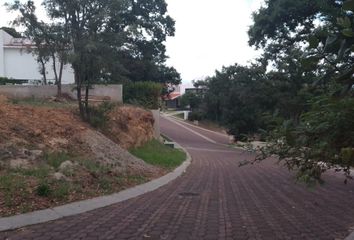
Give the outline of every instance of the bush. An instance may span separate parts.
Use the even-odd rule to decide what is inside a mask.
[[[45,162],[49,165],[53,167],[53,168],[57,170],[63,162],[70,160],[70,157],[67,153],[63,152],[46,152],[44,155]]]
[[[124,102],[144,107],[144,108],[153,109],[158,109],[160,104],[160,98],[162,90],[162,85],[157,83],[151,82],[133,82],[135,83],[130,83],[125,85],[124,88],[124,92],[123,96],[124,98]]]
[[[49,197],[52,191],[50,187],[47,183],[42,183],[37,187],[36,192],[36,194],[41,197]]]
[[[0,85],[13,84],[21,84],[29,82],[26,80],[19,80],[11,79],[4,77],[0,77]]]
[[[90,115],[89,122],[94,128],[105,129],[109,120],[108,114],[110,113],[115,106],[115,104],[109,102],[105,102],[97,106],[91,106],[90,109]]]
[[[279,160],[284,162],[289,169],[296,170],[298,179],[311,184],[323,182],[322,178],[322,174],[329,169],[334,168],[338,171],[343,171],[349,179],[351,170],[354,165],[354,114],[353,110],[354,106],[354,99],[350,97],[339,99],[324,96],[315,99],[309,112],[302,114],[299,124],[293,121],[287,121],[280,127],[274,131],[268,146],[263,149],[259,159],[262,160],[274,154],[279,155]]]
[[[189,92],[187,93],[185,93],[181,98],[181,105],[183,108],[187,108],[188,107],[193,110],[194,109],[199,108],[202,102],[202,97],[196,94]]]
[[[188,120],[191,121],[200,121],[204,119],[205,115],[203,112],[199,111],[193,111],[195,112],[191,112],[188,117]]]

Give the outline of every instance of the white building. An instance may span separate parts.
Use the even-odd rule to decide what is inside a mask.
[[[42,80],[43,78],[39,71],[40,67],[39,63],[36,61],[36,57],[29,51],[33,46],[30,40],[24,39],[15,38],[10,35],[4,31],[0,29],[0,77],[4,77],[17,80],[29,80],[29,83],[37,82]],[[74,74],[70,65],[66,65],[63,70],[62,84],[67,84],[74,83]],[[54,74],[51,61],[46,65],[46,70],[48,82],[54,82]]]

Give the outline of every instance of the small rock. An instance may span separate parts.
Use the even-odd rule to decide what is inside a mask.
[[[50,140],[49,143],[50,145],[54,147],[59,146],[66,146],[70,143],[69,142],[67,139],[61,138],[54,138]]]
[[[36,146],[40,149],[46,149],[46,145],[44,144],[39,144]]]
[[[42,134],[42,131],[38,129],[37,128],[34,132],[34,136],[38,137],[39,136]]]
[[[27,159],[23,159],[19,158],[18,159],[14,159],[10,160],[10,167],[14,169],[19,168],[25,168],[23,169],[29,168],[30,164],[28,160]]]
[[[74,164],[70,161],[66,161],[62,163],[59,167],[60,172],[66,171],[68,170],[72,170],[74,166]]]
[[[32,160],[33,160],[37,159],[43,155],[43,151],[41,150],[31,150],[29,151],[29,155],[31,159]]]
[[[53,174],[54,179],[59,181],[60,180],[66,180],[66,176],[63,174],[59,172],[57,172]]]

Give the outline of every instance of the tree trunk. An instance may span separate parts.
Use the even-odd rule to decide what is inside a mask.
[[[89,101],[89,85],[87,82],[85,92],[85,104],[86,116],[86,120],[89,121],[90,121],[90,116]]]
[[[85,113],[84,108],[82,102],[82,97],[81,86],[82,88],[81,83],[80,76],[78,75],[76,70],[74,70],[75,80],[77,92],[77,98],[79,107],[80,115],[82,119],[85,119]]]
[[[59,88],[60,83],[59,85],[58,71],[57,73],[56,58],[55,53],[52,53],[52,58],[53,70],[55,78],[55,84],[58,88],[57,93],[57,97],[59,97],[60,99],[61,95],[61,85]]]
[[[41,66],[41,73],[43,77],[43,79],[44,85],[47,85],[47,80],[46,69],[45,62],[41,57],[40,60],[39,59]]]
[[[59,75],[57,85],[57,95],[60,99],[62,96],[62,75],[63,71],[64,63],[62,60],[60,63]]]

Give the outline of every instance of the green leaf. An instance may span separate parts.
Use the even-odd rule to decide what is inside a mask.
[[[317,48],[319,44],[319,42],[320,42],[318,38],[314,36],[311,36],[308,41],[309,41],[309,47],[313,49]]]
[[[354,0],[348,0],[344,2],[343,5],[343,10],[348,11],[354,11]]]
[[[302,66],[306,69],[310,69],[316,66],[318,63],[320,59],[320,57],[315,55],[314,56],[310,56],[302,59],[301,62]]]
[[[337,60],[339,61],[343,59],[344,55],[348,48],[347,49],[346,39],[342,40],[340,48],[338,53],[338,57]]]
[[[347,16],[343,18],[339,18],[338,17],[337,22],[341,27],[346,28],[351,28],[351,24],[352,25],[350,20]]]
[[[352,37],[350,38],[354,37],[354,33],[352,29],[351,28],[347,28],[343,30],[342,33],[343,35],[347,37]]]
[[[327,51],[329,47],[335,43],[338,39],[338,36],[334,35],[329,35],[331,36],[328,36],[326,41],[325,48],[324,50]]]

